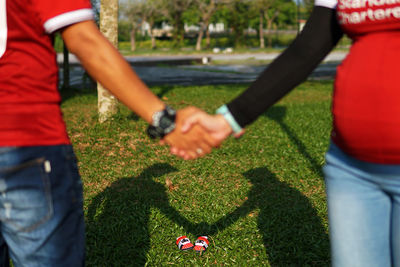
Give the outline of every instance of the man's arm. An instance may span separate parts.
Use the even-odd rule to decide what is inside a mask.
[[[83,66],[92,77],[98,81],[123,103],[129,108],[149,123],[152,123],[152,115],[156,112],[165,109],[165,104],[158,97],[154,95],[135,73],[130,66],[114,47],[101,33],[93,21],[85,21],[68,26],[61,31],[62,37],[71,53],[75,54],[79,59]],[[197,157],[201,148],[203,154],[210,151],[213,141],[200,127],[195,128],[187,135],[183,136],[180,130],[180,122],[188,113],[178,111],[177,129],[172,132],[165,137],[166,142],[175,147],[179,147],[181,151],[180,156],[188,159]]]
[[[69,26],[62,30],[61,34],[70,52],[77,56],[86,70],[94,79],[98,81],[123,103],[146,121],[151,123],[153,113],[164,109],[165,105],[162,101],[155,96],[132,70],[130,66],[114,47],[101,33],[93,21],[86,21]]]

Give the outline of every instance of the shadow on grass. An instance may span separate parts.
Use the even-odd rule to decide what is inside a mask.
[[[219,220],[214,224],[210,226],[209,233],[214,234],[228,227],[240,219],[250,215],[258,209],[258,227],[263,239],[265,249],[271,266],[329,266],[330,257],[329,252],[329,242],[328,235],[319,217],[312,205],[306,197],[298,191],[287,184],[278,180],[276,176],[265,167],[260,167],[245,172],[244,175],[251,183],[252,187],[248,195],[248,199],[238,208]]]
[[[175,209],[170,207],[165,185],[154,181],[153,178],[158,177],[178,170],[168,164],[155,164],[146,169],[138,177],[125,178],[121,178],[95,197],[92,201],[88,209],[87,220],[87,263],[91,266],[143,266],[146,262],[146,254],[150,247],[149,231],[148,229],[150,212],[152,208],[157,208],[167,217],[178,225],[184,225],[186,229],[193,231],[195,226],[179,214]]]
[[[296,145],[300,153],[309,161],[311,169],[322,178],[323,176],[322,167],[316,160],[316,159],[309,154],[305,145],[296,134],[295,132],[290,129],[290,128],[283,120],[286,114],[286,107],[282,106],[272,106],[266,114],[267,117],[273,120],[279,124],[281,128],[288,136],[292,142],[292,143]]]
[[[149,225],[149,220],[151,209],[156,208],[165,216],[176,224],[183,227],[187,232],[197,236],[203,234],[214,236],[239,220],[258,210],[258,229],[262,235],[265,248],[271,266],[324,266],[329,265],[329,245],[328,236],[314,208],[305,196],[285,183],[280,181],[266,167],[249,170],[243,174],[252,183],[252,188],[248,195],[248,199],[240,207],[223,217],[213,224],[204,222],[196,224],[189,221],[170,205],[165,185],[156,182],[152,179],[178,170],[167,164],[155,164],[143,171],[138,177],[124,178],[117,181],[94,198],[89,207],[87,217],[87,262],[89,266],[144,266],[147,260],[146,255],[150,248]],[[222,239],[217,243],[224,244]]]

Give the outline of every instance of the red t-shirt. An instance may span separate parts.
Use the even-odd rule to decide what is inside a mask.
[[[353,41],[348,55],[338,68],[334,88],[333,107],[333,125],[332,140],[347,153],[361,160],[378,163],[393,164],[400,164],[400,0],[339,0],[336,7],[335,0],[317,0],[317,4],[337,9],[338,20],[343,30]],[[331,7],[320,3],[321,2],[330,3]]]
[[[0,146],[29,146],[70,144],[60,109],[60,98],[58,90],[58,70],[55,52],[53,48],[53,33],[66,26],[82,21],[93,19],[93,14],[89,0],[0,0]]]

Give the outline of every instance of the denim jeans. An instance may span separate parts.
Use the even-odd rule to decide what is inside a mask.
[[[400,266],[400,165],[391,165],[377,164],[360,161],[349,156],[332,143],[326,156],[326,164],[324,168],[328,206],[328,211],[333,267],[369,267],[378,267]]]
[[[65,145],[58,146],[26,147],[15,148],[7,147],[0,147],[0,250],[0,258],[2,266],[8,266],[8,254],[12,259],[14,266],[84,266],[84,224],[82,186],[76,163],[76,159],[71,146]]]

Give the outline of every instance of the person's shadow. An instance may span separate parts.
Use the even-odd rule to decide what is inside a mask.
[[[182,227],[187,234],[216,236],[218,232],[223,230],[242,218],[258,210],[258,228],[263,237],[263,241],[269,261],[272,266],[277,266],[281,264],[299,266],[310,265],[319,266],[328,265],[329,257],[327,253],[329,245],[328,236],[316,212],[307,198],[298,191],[287,184],[278,180],[276,176],[265,167],[252,169],[243,174],[251,182],[252,188],[248,194],[248,199],[239,207],[213,224],[202,222],[196,224],[189,221],[170,205],[165,185],[154,181],[153,178],[175,171],[175,168],[167,164],[155,164],[145,170],[137,177],[123,178],[115,182],[92,200],[88,209],[87,220],[87,244],[88,262],[94,266],[114,266],[116,262],[126,266],[142,266],[146,264],[146,256],[150,248],[149,221],[152,209],[157,208],[161,213],[178,226]],[[172,245],[173,241],[169,235],[166,239],[168,245]],[[218,240],[219,247],[224,246],[224,240]]]
[[[176,224],[184,226],[187,231],[195,232],[195,225],[179,214],[174,208],[170,206],[167,194],[167,189],[165,185],[154,181],[153,179],[178,170],[168,164],[161,163],[153,165],[146,169],[137,177],[121,178],[96,196],[91,202],[88,208],[86,225],[87,247],[87,261],[92,266],[115,266],[115,264],[125,266],[144,266],[146,262],[146,254],[150,247],[149,228],[149,220],[152,208],[157,208],[167,217]],[[171,240],[168,240],[168,245],[170,245]]]
[[[251,183],[252,187],[248,194],[248,199],[239,207],[210,226],[208,233],[214,234],[230,226],[241,218],[248,216],[254,216],[253,212],[259,211],[258,218],[258,225],[259,231],[262,235],[263,241],[271,266],[325,266],[329,265],[330,258],[329,251],[329,240],[328,235],[317,213],[310,202],[307,197],[302,194],[297,190],[284,182],[280,181],[267,167],[259,167],[245,172],[244,175]]]
[[[274,105],[264,114],[269,118],[275,121],[288,136],[291,141],[297,146],[298,150],[303,156],[303,157],[309,161],[310,167],[318,176],[322,178],[323,176],[321,165],[316,160],[316,159],[309,154],[306,147],[299,137],[296,134],[283,120],[286,115],[287,108],[283,106]]]

